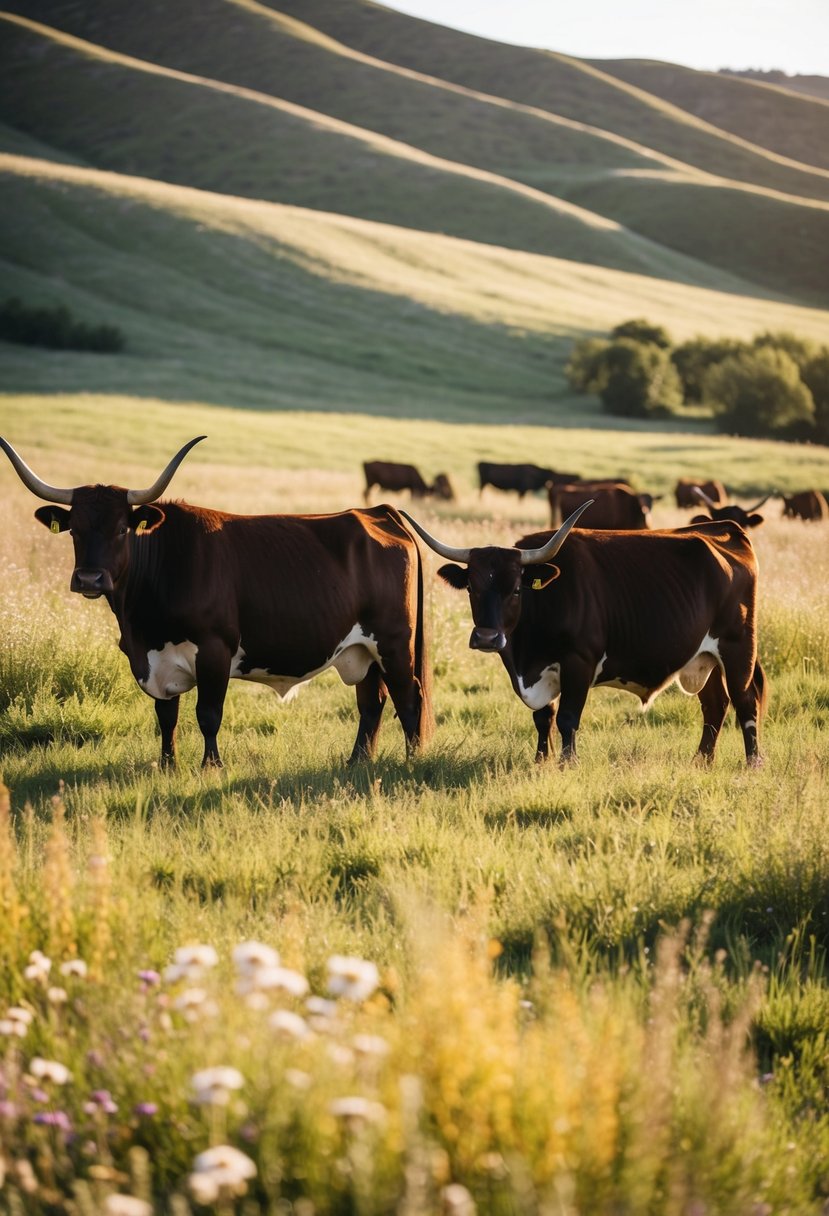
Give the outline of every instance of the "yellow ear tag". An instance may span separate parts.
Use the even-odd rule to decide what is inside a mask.
[[[50,525],[50,531],[55,534],[59,534],[61,529],[60,528],[60,521],[56,518],[52,518]]]
[[[532,589],[537,590],[542,589],[542,582],[541,578],[535,578],[532,583]]]
[[[143,518],[138,524],[136,528],[136,533],[139,534],[143,533],[145,530],[147,525],[147,521]]]

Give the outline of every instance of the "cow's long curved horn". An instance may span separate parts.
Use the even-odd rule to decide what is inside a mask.
[[[0,445],[7,455],[20,478],[29,490],[40,498],[48,502],[71,505],[74,491],[72,488],[62,488],[52,487],[37,477],[7,441],[0,436]]]
[[[757,503],[750,507],[745,509],[750,513],[758,509],[765,504],[768,499],[772,496],[770,492],[762,498]]]
[[[203,435],[193,439],[183,446],[173,458],[153,485],[145,490],[127,490],[127,503],[132,506],[144,505],[155,501],[165,490],[179,466],[192,447],[207,437]]]
[[[439,555],[453,561],[464,563],[468,563],[472,548],[458,548],[452,547],[432,536],[405,511],[401,509],[400,513],[411,525],[424,542]]]
[[[716,507],[717,503],[706,495],[702,489],[698,486],[693,486],[690,492],[694,495],[710,508]]]
[[[521,565],[542,564],[553,558],[561,548],[571,530],[575,525],[582,514],[595,500],[589,499],[565,520],[551,539],[542,547],[530,550],[519,550],[521,557]]]

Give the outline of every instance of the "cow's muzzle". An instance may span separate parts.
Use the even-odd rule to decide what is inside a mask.
[[[98,598],[103,594],[113,591],[114,587],[111,576],[107,570],[98,570],[75,568],[70,584],[70,590],[81,594],[88,598]]]
[[[472,630],[469,643],[469,648],[489,652],[500,652],[506,646],[506,636],[502,631],[491,628],[476,628]]]

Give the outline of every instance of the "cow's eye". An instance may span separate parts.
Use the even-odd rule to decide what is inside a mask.
[[[123,524],[119,529],[118,535],[121,537],[125,536],[127,534],[128,528]]]
[[[519,597],[521,593],[521,588],[519,584],[518,587],[517,585],[512,593],[514,597]]]

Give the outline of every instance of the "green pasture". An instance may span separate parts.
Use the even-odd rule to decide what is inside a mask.
[[[3,466],[0,630],[0,802],[0,1009],[24,1007],[33,1021],[3,1057],[16,1114],[2,1123],[11,1211],[94,1213],[124,1193],[160,1212],[298,1212],[431,1214],[461,1200],[484,1212],[684,1213],[692,1204],[737,1215],[764,1203],[774,1212],[819,1214],[826,1197],[829,1108],[826,1101],[829,848],[825,830],[829,640],[826,530],[774,518],[755,535],[761,567],[760,648],[772,688],[762,770],[748,771],[730,718],[711,768],[691,762],[701,727],[696,699],[668,690],[644,716],[631,696],[599,690],[587,701],[576,768],[534,767],[531,716],[512,693],[498,659],[468,651],[468,603],[428,574],[427,598],[437,729],[429,748],[406,763],[401,729],[388,710],[376,762],[344,768],[356,728],[353,691],[326,675],[285,706],[265,688],[231,687],[220,739],[225,768],[203,774],[191,696],[183,698],[178,770],[160,772],[153,708],[129,675],[107,607],[69,595],[70,543],[34,523],[32,497]],[[238,510],[337,508],[360,491],[353,463],[368,436],[392,438],[423,461],[455,444],[469,460],[488,431],[540,457],[540,436],[578,437],[603,471],[626,450],[644,454],[659,436],[254,412],[80,396],[2,400],[1,427],[43,476],[63,484],[108,475],[133,485],[153,478],[176,438],[211,431],[176,475],[175,493]],[[236,980],[232,949],[250,939],[267,943],[323,997],[332,955],[358,956],[378,965],[379,991],[320,1015],[299,997]],[[539,498],[521,505],[464,483],[457,506],[426,522],[455,541],[470,530],[506,542],[544,510]],[[196,1153],[226,1142],[254,1163],[246,1194],[199,1204],[192,1176]],[[192,1077],[211,1065],[238,1069],[242,1088],[223,1105],[197,1102]],[[218,966],[155,983],[179,947],[198,942],[216,947]],[[45,1103],[24,1086],[21,1067],[38,1057],[67,1065],[71,1081],[42,1083]],[[764,458],[794,477],[798,453],[771,443]],[[719,440],[735,474],[755,445]],[[53,960],[49,983],[26,972],[35,949]],[[75,1138],[33,1118],[44,1111],[69,1122]],[[88,964],[85,978],[58,972],[75,957]]]

